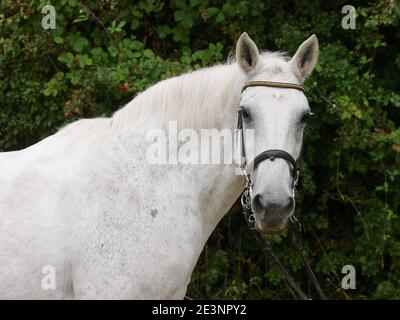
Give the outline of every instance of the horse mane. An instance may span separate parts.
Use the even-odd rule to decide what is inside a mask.
[[[134,127],[138,122],[160,119],[165,119],[177,121],[179,127],[204,128],[218,127],[218,122],[225,117],[227,110],[222,109],[231,107],[239,99],[240,89],[245,80],[245,75],[239,68],[234,58],[228,58],[227,63],[194,71],[159,82],[140,93],[136,97],[123,107],[115,112],[110,118],[103,118],[81,119],[67,125],[60,129],[59,133],[89,137],[102,137],[106,135],[119,133],[124,130]],[[279,62],[287,61],[286,54],[279,52],[264,52],[261,56],[263,60]]]

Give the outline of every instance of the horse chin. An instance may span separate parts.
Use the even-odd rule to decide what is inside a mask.
[[[286,221],[282,221],[282,223],[278,225],[274,224],[273,226],[260,222],[256,217],[255,222],[255,226],[256,230],[262,233],[269,234],[281,234],[284,230],[286,226],[287,220]]]

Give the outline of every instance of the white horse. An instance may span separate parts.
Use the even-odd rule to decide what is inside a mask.
[[[267,52],[260,54],[255,44],[244,32],[236,45],[236,62],[204,69],[160,82],[140,94],[111,117],[81,120],[68,125],[55,134],[24,150],[0,153],[0,299],[169,299],[184,298],[192,272],[205,243],[218,223],[230,208],[243,190],[243,178],[236,173],[236,164],[184,165],[180,164],[154,165],[146,160],[146,134],[153,128],[166,129],[170,120],[176,120],[181,128],[227,128],[233,130],[236,126],[238,107],[246,109],[245,127],[254,129],[255,135],[253,155],[272,148],[285,150],[296,158],[299,156],[304,126],[302,118],[310,112],[306,96],[299,90],[263,87],[248,88],[241,94],[242,85],[249,80],[265,80],[301,84],[314,68],[318,54],[318,42],[315,34],[305,41],[290,60],[281,54]],[[252,174],[255,196],[252,205],[258,228],[263,231],[283,229],[294,208],[290,168],[284,159],[263,161]]]

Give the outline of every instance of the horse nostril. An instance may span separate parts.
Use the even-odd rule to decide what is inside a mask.
[[[252,208],[255,213],[260,213],[264,212],[264,209],[265,207],[262,202],[262,198],[260,194],[258,194],[254,196],[252,200]]]

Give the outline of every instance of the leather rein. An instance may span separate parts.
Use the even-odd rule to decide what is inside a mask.
[[[254,171],[260,162],[269,159],[272,161],[276,158],[284,159],[291,167],[292,176],[293,180],[292,185],[293,194],[294,194],[300,172],[300,164],[303,151],[303,142],[301,149],[299,159],[294,159],[292,155],[283,150],[277,149],[271,149],[263,152],[256,156],[250,166],[247,165],[243,124],[243,110],[239,109],[238,116],[237,129],[239,133],[240,145],[240,168],[243,172],[246,181],[245,188],[241,196],[241,202],[244,217],[249,227],[252,231],[263,252],[270,258],[283,275],[285,279],[296,292],[301,299],[308,300],[312,300],[303,291],[286,270],[270,245],[265,240],[255,227],[255,216],[251,209],[252,191],[253,184],[249,172],[249,167]],[[301,238],[301,225],[298,219],[293,214],[290,218],[293,231],[292,241],[299,254],[309,277],[319,295],[320,299],[325,300],[327,299],[316,277],[311,268],[302,245]],[[260,86],[299,90],[304,92],[304,87],[298,84],[266,81],[252,81],[244,84],[241,92],[243,93],[247,88]]]

